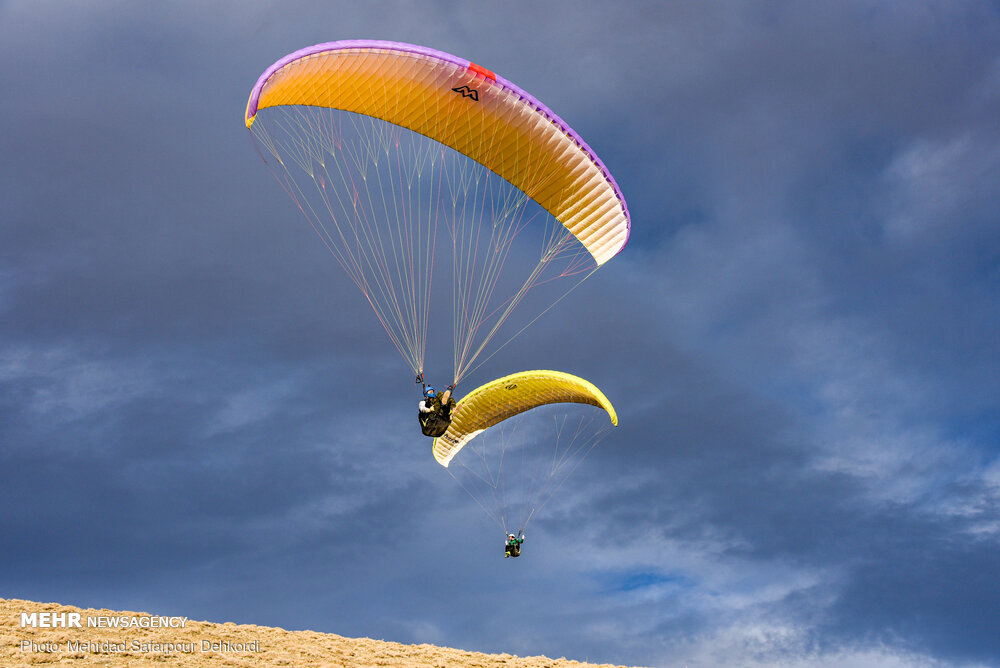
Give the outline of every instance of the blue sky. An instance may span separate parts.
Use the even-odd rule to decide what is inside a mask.
[[[0,596],[278,626],[477,650],[662,666],[983,666],[1000,664],[1000,14],[992,2],[398,2],[40,2],[0,1],[4,127],[0,134],[0,490]],[[496,529],[432,459],[415,426],[413,379],[356,290],[318,242],[257,155],[241,117],[258,74],[279,57],[310,44],[350,38],[396,39],[450,52],[488,67],[541,99],[583,136],[617,178],[633,216],[630,246],[482,371],[561,368],[594,380],[616,404],[621,424],[592,454],[532,527],[522,560],[503,562]]]

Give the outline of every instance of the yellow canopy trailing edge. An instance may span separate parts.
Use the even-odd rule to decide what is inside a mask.
[[[511,417],[540,406],[558,403],[574,403],[587,404],[602,408],[607,412],[612,423],[617,426],[617,416],[613,406],[604,394],[593,384],[579,377],[566,373],[548,370],[535,370],[512,374],[485,384],[471,392],[460,400],[452,414],[452,422],[446,433],[433,441],[433,453],[436,460],[446,468],[462,447],[483,431]]]

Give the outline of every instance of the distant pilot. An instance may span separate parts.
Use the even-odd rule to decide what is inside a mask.
[[[518,557],[520,556],[521,545],[524,541],[524,532],[519,530],[517,537],[512,533],[508,534],[505,546],[505,558]]]

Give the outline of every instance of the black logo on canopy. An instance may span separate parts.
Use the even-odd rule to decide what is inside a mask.
[[[451,89],[455,92],[460,93],[463,97],[470,98],[475,101],[479,101],[479,97],[477,89],[473,89],[466,85],[461,86]]]

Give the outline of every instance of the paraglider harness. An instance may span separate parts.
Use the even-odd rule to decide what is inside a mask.
[[[425,384],[422,372],[416,376],[416,383],[423,385],[424,398],[419,405],[418,420],[421,426],[421,430],[424,435],[430,437],[439,437],[446,432],[451,422],[451,412],[455,404],[454,398],[450,396],[450,392],[454,389],[454,385],[449,385],[446,391],[449,395],[447,402],[442,402],[441,395],[436,394],[434,388]]]
[[[521,545],[524,541],[524,537],[523,530],[519,529],[517,537],[513,534],[507,534],[507,538],[505,546],[505,558],[515,558],[520,556]]]

